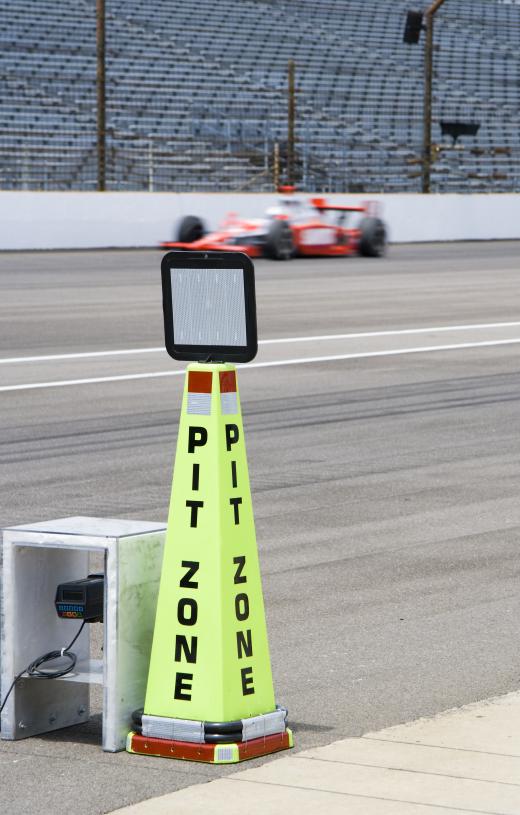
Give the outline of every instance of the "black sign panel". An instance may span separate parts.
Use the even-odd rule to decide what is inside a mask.
[[[239,252],[184,251],[165,254],[161,266],[166,350],[174,359],[211,362],[246,362],[253,359],[257,352],[257,339],[254,267],[249,257]]]

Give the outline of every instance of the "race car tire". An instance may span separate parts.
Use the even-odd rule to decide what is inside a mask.
[[[276,260],[289,260],[293,255],[295,250],[291,227],[286,220],[277,219],[272,222],[268,230],[264,246],[264,253],[266,257]]]
[[[202,238],[206,231],[203,221],[198,216],[184,216],[179,223],[175,239],[182,243],[192,243]]]
[[[374,217],[366,217],[361,220],[359,227],[361,234],[359,246],[359,253],[364,256],[369,257],[381,257],[385,254],[387,242],[386,227],[381,219]]]

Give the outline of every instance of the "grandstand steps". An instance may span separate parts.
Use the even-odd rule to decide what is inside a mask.
[[[150,155],[154,185],[168,182],[168,165],[176,170],[174,184],[201,185],[206,189],[238,188],[261,189],[269,182],[258,174],[272,167],[273,144],[278,141],[284,158],[286,138],[286,60],[296,59],[297,101],[297,171],[304,180],[318,189],[366,184],[372,189],[418,189],[416,166],[422,138],[422,49],[402,45],[402,31],[409,0],[382,3],[378,0],[258,0],[216,0],[154,1],[152,15],[147,0],[107,0],[107,128],[110,183],[143,188],[150,183]],[[45,0],[0,0],[0,71],[5,83],[0,102],[0,170],[5,182],[10,145],[23,154],[24,184],[38,176],[38,146],[65,149],[72,158],[61,165],[77,167],[69,181],[91,189],[95,175],[95,20],[92,0],[64,0],[58,4]],[[510,189],[517,183],[520,63],[517,47],[520,8],[493,0],[456,0],[445,5],[437,15],[436,33],[433,140],[442,147],[442,160],[435,160],[432,171],[435,189],[454,189],[453,185]],[[481,121],[480,131],[475,139],[464,139],[465,150],[451,154],[438,125],[442,118]],[[52,173],[63,183],[57,164],[49,154],[41,171],[42,183],[49,184]],[[22,170],[12,176],[12,185],[20,183]],[[176,149],[182,156],[167,156]]]

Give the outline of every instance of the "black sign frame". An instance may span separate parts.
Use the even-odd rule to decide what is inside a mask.
[[[165,343],[168,354],[176,360],[206,362],[232,362],[243,363],[251,361],[256,355],[258,349],[254,268],[252,261],[248,256],[240,252],[196,251],[170,251],[163,257],[161,265]],[[172,299],[171,272],[172,268],[194,269],[222,268],[227,269],[242,269],[243,273],[246,338],[246,346],[190,345],[182,345],[175,342]]]

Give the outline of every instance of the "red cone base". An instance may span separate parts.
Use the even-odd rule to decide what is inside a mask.
[[[195,743],[142,736],[133,732],[129,733],[127,740],[127,751],[132,753],[169,758],[219,764],[226,763],[235,763],[291,748],[293,744],[292,732],[288,729],[284,733],[271,735],[244,742],[237,742],[230,744]]]

